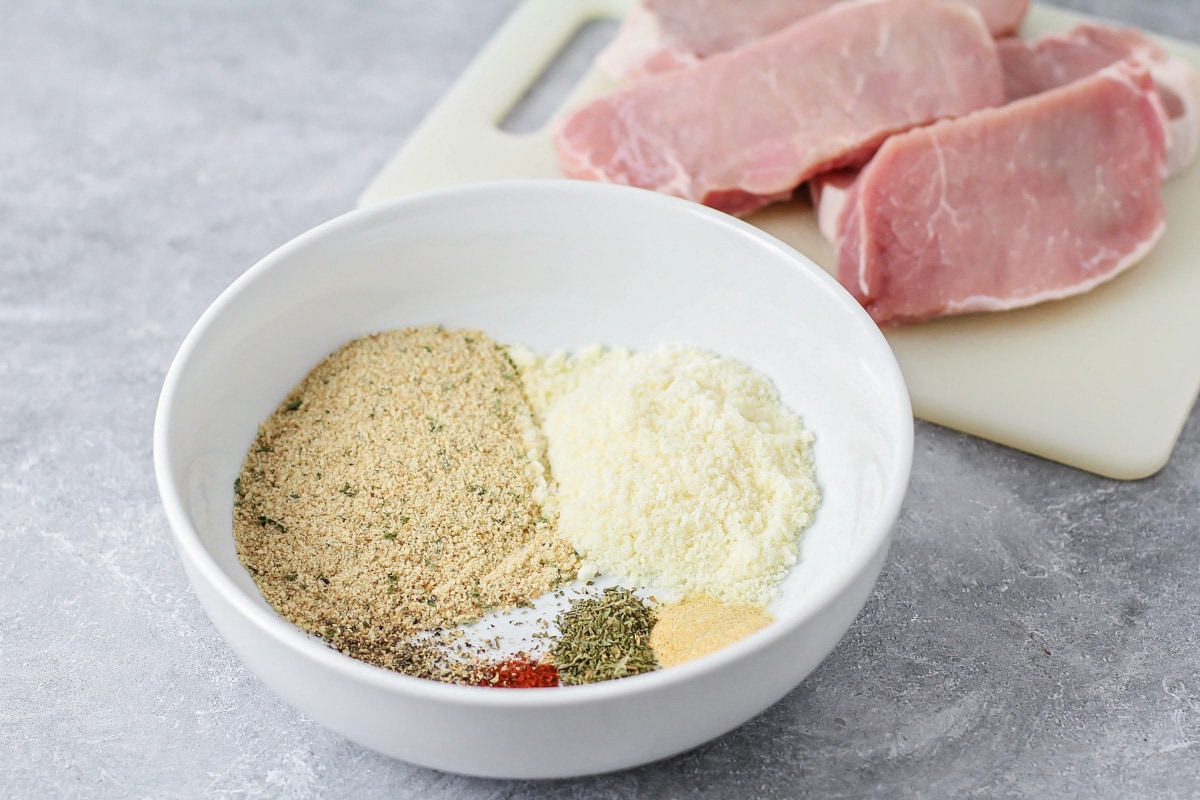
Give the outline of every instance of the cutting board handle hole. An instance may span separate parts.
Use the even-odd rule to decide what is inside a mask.
[[[507,133],[526,134],[541,130],[552,117],[591,66],[595,57],[615,35],[620,22],[614,19],[593,19],[581,24],[499,122],[498,127]]]

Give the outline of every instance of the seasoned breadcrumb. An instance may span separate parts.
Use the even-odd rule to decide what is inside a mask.
[[[579,561],[571,546],[557,536],[555,516],[541,507],[547,491],[545,456],[516,367],[506,348],[476,330],[446,330],[438,326],[383,332],[350,342],[319,363],[261,426],[235,485],[234,532],[238,554],[267,601],[286,618],[349,655],[377,665],[434,678],[437,657],[412,641],[413,634],[458,626],[492,610],[521,605],[576,576]]]

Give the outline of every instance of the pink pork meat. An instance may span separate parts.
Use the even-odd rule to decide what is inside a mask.
[[[706,61],[695,68],[665,75],[603,96],[566,115],[554,136],[561,171],[567,176],[637,186],[692,199],[734,214],[746,214],[772,201],[785,198],[808,177],[833,168],[862,165],[889,135],[942,118],[958,116],[1003,102],[1003,80],[995,45],[976,13],[964,6],[927,0],[846,3],[813,16],[776,34]]]
[[[998,40],[997,45],[1004,72],[1007,101],[1013,101],[1065,85],[1130,57],[1148,68],[1168,117],[1165,177],[1171,177],[1190,165],[1200,150],[1200,73],[1186,60],[1172,57],[1138,30],[1085,23],[1064,34],[1052,34],[1031,42],[1010,38]],[[836,242],[840,217],[857,171],[843,170],[817,176],[808,183],[821,232],[832,242]]]
[[[948,314],[1009,309],[1083,293],[1144,258],[1163,232],[1165,213],[1160,191],[1165,150],[1165,115],[1147,68],[1133,61],[1124,61],[1061,88],[952,121],[942,122],[891,138],[848,190],[837,246],[839,280],[881,325],[915,321]]]
[[[600,69],[617,80],[632,81],[668,71],[692,66],[713,55],[730,50],[779,31],[791,24],[837,4],[839,0],[699,0],[640,0],[625,17],[616,37],[597,59]],[[1030,0],[962,0],[979,11],[993,36],[1006,36],[1015,32],[1029,9]]]
[[[998,48],[1005,75],[1006,98],[1011,101],[1064,85],[1127,58],[1132,58],[1149,69],[1169,118],[1166,172],[1168,177],[1179,172],[1194,160],[1200,147],[1200,75],[1192,65],[1183,59],[1172,58],[1157,44],[1135,29],[1083,24],[1066,34],[1050,35],[1030,43],[1013,38],[998,41]]]

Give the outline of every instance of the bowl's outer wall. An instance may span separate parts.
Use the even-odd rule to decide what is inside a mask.
[[[333,665],[304,658],[290,643],[266,636],[200,574],[187,570],[199,599],[215,626],[237,654],[279,697],[327,727],[375,751],[432,769],[493,778],[559,778],[613,771],[665,758],[698,746],[746,722],[787,694],[819,665],[845,633],[865,603],[886,558],[885,546],[825,612],[807,619],[781,646],[766,648],[688,681],[565,706],[479,706],[445,703],[436,698],[397,694],[387,686],[350,681]],[[541,691],[574,692],[575,686]]]

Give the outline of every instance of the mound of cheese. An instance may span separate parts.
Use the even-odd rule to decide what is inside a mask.
[[[771,381],[740,362],[692,347],[670,346],[638,353],[592,346],[571,357],[561,353],[544,358],[524,349],[514,352],[530,403],[545,435],[554,495],[560,533],[584,558],[583,574],[595,572],[688,595],[707,593],[727,603],[767,604],[778,592],[779,583],[797,559],[799,534],[810,522],[821,497],[813,473],[811,438],[800,418],[783,406]]]

